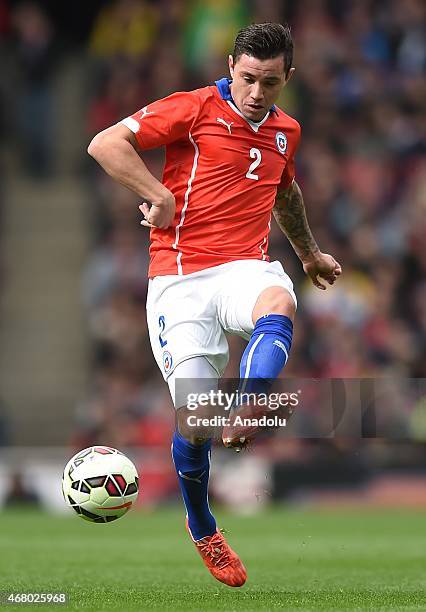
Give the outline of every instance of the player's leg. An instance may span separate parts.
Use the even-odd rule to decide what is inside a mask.
[[[216,531],[216,523],[209,506],[208,499],[208,487],[210,471],[211,447],[211,440],[206,435],[205,429],[194,427],[188,427],[185,421],[188,415],[186,397],[189,391],[195,395],[217,389],[218,373],[204,356],[199,356],[188,359],[177,366],[167,382],[177,411],[177,425],[172,444],[172,455],[182,495],[187,513],[189,530],[194,540],[213,535]]]
[[[173,436],[172,455],[187,513],[187,526],[191,537],[206,566],[215,578],[231,586],[240,586],[246,581],[246,572],[239,558],[231,549],[217,527],[208,502],[208,487],[210,467],[211,441],[205,431],[196,428],[189,430],[184,423],[180,424],[180,408],[186,408],[188,392],[195,395],[217,389],[218,376],[226,366],[228,359],[228,344],[222,328],[217,318],[214,296],[216,290],[214,269],[204,273],[182,277],[158,277],[150,282],[147,304],[147,318],[151,344],[156,361],[168,383],[174,404],[178,410],[177,421],[179,425]]]
[[[240,377],[239,392],[254,394],[267,394],[287,362],[292,344],[293,328],[296,306],[296,299],[291,281],[278,262],[246,261],[234,266],[228,282],[228,293],[221,315],[225,329],[238,333],[250,340],[240,361]],[[239,449],[257,432],[256,428],[245,431],[244,428],[232,426],[232,418],[230,426],[223,429],[223,440],[225,445]],[[252,417],[263,416],[251,407],[242,416]],[[229,294],[229,285],[233,293]]]
[[[169,386],[177,411],[177,428],[173,436],[172,455],[187,513],[186,525],[189,534],[210,573],[218,580],[230,586],[237,587],[244,585],[247,577],[245,568],[238,556],[230,547],[220,530],[217,529],[216,522],[208,504],[208,487],[210,471],[211,441],[205,428],[189,428],[186,421],[188,416],[187,401],[188,392],[195,395],[217,390],[218,372],[203,355],[188,359],[177,366],[168,380]]]

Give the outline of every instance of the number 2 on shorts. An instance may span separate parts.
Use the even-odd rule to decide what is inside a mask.
[[[163,315],[162,314],[159,318],[159,326],[161,331],[158,337],[159,339],[161,348],[162,348],[167,345],[167,340],[164,340],[162,337],[162,333],[164,332],[165,326],[165,316]]]

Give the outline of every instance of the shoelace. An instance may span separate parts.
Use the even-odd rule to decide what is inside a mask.
[[[214,565],[220,569],[224,569],[226,567],[230,564],[229,553],[222,547],[224,546],[223,537],[221,533],[217,533],[208,539],[204,539],[197,542],[197,545],[203,553],[207,556],[211,556]]]

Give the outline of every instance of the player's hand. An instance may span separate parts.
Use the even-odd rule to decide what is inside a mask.
[[[320,281],[318,277],[324,279],[329,285],[333,285],[336,280],[342,273],[342,269],[340,265],[331,255],[323,253],[318,253],[312,260],[304,261],[303,266],[304,272],[309,276],[315,286],[322,290],[326,290],[326,285]]]
[[[167,229],[172,224],[175,214],[176,205],[174,195],[168,190],[165,187],[164,190],[160,196],[151,201],[150,205],[146,202],[144,202],[138,207],[144,216],[144,220],[140,222],[142,226],[153,228]]]

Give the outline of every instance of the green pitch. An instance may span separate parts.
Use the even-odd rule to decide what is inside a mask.
[[[0,590],[19,592],[67,592],[71,600],[68,606],[29,606],[41,610],[118,610],[122,612],[133,610],[220,610],[244,612],[250,610],[426,610],[426,519],[424,514],[391,511],[363,512],[313,512],[272,510],[253,517],[237,517],[218,512],[219,524],[226,528],[231,545],[238,551],[247,567],[249,579],[242,589],[232,589],[217,582],[208,574],[184,530],[183,510],[174,509],[150,514],[133,512],[117,522],[106,525],[88,524],[77,517],[59,518],[35,512],[5,512],[0,515]],[[0,606],[0,610],[29,608],[16,605]]]

